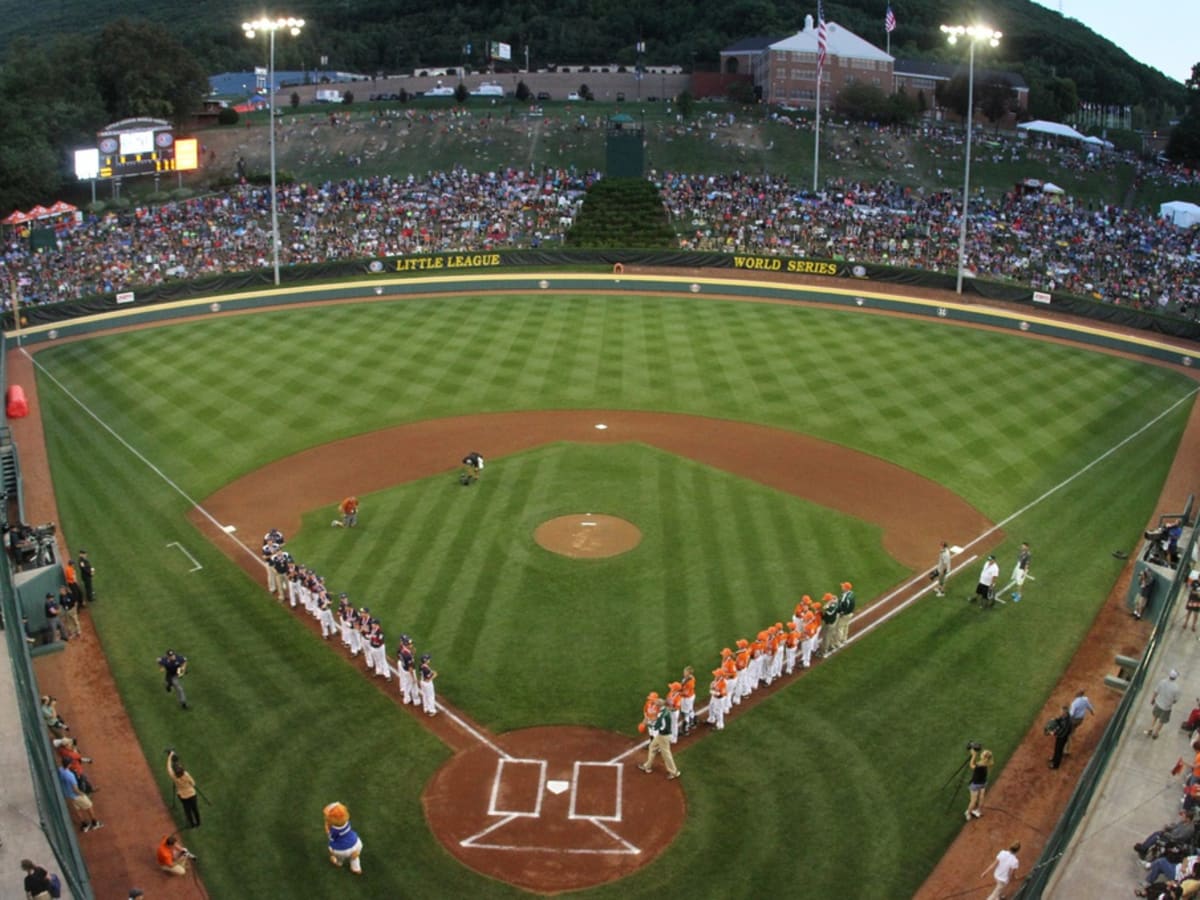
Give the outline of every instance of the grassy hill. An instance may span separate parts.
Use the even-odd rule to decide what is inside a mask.
[[[365,72],[398,72],[424,65],[483,65],[488,41],[505,41],[513,47],[514,63],[529,46],[531,64],[617,62],[633,66],[637,39],[645,40],[647,62],[713,68],[722,47],[755,34],[783,35],[799,29],[812,7],[792,7],[766,0],[744,0],[731,4],[702,4],[697,0],[667,0],[651,8],[626,0],[530,0],[521,4],[461,3],[437,16],[413,0],[341,0],[335,3],[295,0],[286,11],[309,21],[301,38],[279,42],[278,63],[281,68],[316,68],[324,55],[330,68]],[[1006,34],[997,64],[1072,78],[1082,99],[1114,104],[1182,104],[1183,86],[1129,57],[1123,50],[1078,22],[1027,0],[994,0],[981,13]],[[55,0],[23,7],[19,16],[0,17],[0,59],[16,39],[46,40],[46,36],[96,31],[115,18],[140,18],[164,24],[184,41],[210,71],[261,65],[259,49],[244,39],[239,25],[248,15],[245,4],[228,0],[189,5],[153,0],[114,0],[100,8],[79,0]],[[895,55],[958,59],[945,45],[937,26],[948,18],[961,18],[971,10],[954,8],[942,0],[906,0],[891,44]],[[882,4],[876,0],[844,0],[825,4],[826,17],[882,45]]]

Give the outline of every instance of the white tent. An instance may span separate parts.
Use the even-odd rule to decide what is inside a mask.
[[[1160,205],[1160,217],[1166,219],[1176,226],[1184,228],[1200,225],[1200,205],[1183,201],[1170,201]]]
[[[1088,136],[1082,139],[1085,143],[1108,149],[1114,148],[1114,144],[1110,141],[1105,140],[1096,136]]]
[[[1082,141],[1086,140],[1085,136],[1073,128],[1064,124],[1039,120],[1018,124],[1017,129],[1024,132],[1042,134]]]
[[[1065,194],[1065,190],[1061,187],[1051,182],[1045,182],[1041,189],[1043,193],[1055,195],[1060,195]]]

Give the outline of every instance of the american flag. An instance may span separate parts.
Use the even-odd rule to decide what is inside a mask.
[[[818,44],[817,59],[818,70],[822,69],[827,59],[827,30],[824,16],[822,0],[818,0],[818,17],[817,40]]]
[[[886,11],[885,20],[885,31],[889,33],[895,30],[896,26],[896,17],[889,3]]]

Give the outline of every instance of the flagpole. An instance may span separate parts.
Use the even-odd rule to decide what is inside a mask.
[[[818,193],[819,173],[819,157],[821,122],[821,93],[822,67],[818,63],[817,74],[816,105],[816,127],[814,149],[814,159],[813,194]]]

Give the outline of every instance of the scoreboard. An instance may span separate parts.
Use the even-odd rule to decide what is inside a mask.
[[[195,170],[199,165],[199,148],[196,138],[176,138],[169,124],[163,120],[141,119],[116,123],[97,135],[97,147],[76,152],[76,176],[81,179],[104,179]]]

